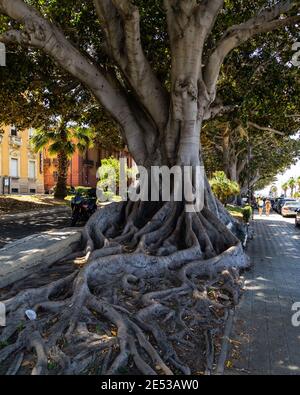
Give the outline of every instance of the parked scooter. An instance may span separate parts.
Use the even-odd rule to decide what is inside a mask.
[[[87,196],[84,196],[79,193],[75,193],[77,194],[72,198],[71,202],[72,216],[71,222],[71,226],[76,226],[76,225],[79,221],[83,221],[86,222],[97,209],[97,203],[96,205],[97,200],[96,195],[92,189]]]

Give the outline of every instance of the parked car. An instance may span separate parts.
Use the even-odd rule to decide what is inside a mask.
[[[295,226],[298,227],[300,226],[300,209],[297,209],[296,213],[295,222]]]
[[[298,226],[296,227],[300,226],[300,208],[298,208],[298,210],[296,212],[295,222],[295,226]]]
[[[277,198],[274,205],[274,209],[278,214],[278,211],[279,205],[283,199],[284,198]]]
[[[277,203],[276,207],[276,211],[280,214],[282,214],[281,210],[283,206],[286,202],[296,202],[296,199],[290,198],[280,198]]]
[[[286,201],[281,208],[281,213],[283,217],[291,216],[295,216],[296,218],[296,212],[299,208],[300,210],[300,202],[296,201]]]
[[[275,200],[274,198],[269,198],[269,201],[270,199],[272,209],[274,210]]]

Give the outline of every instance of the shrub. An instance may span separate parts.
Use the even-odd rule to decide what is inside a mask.
[[[244,222],[248,223],[250,220],[252,216],[252,211],[253,211],[251,206],[247,205],[243,208],[243,218]]]
[[[229,197],[239,194],[240,190],[239,184],[227,178],[226,174],[222,171],[218,171],[214,173],[213,174],[213,178],[210,180],[210,184],[213,192],[220,201],[225,205]]]

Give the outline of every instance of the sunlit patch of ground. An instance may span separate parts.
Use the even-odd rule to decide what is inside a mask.
[[[63,205],[67,204],[65,202],[55,199],[50,195],[4,195],[0,197],[0,215],[30,211],[36,210],[42,208],[52,206]]]

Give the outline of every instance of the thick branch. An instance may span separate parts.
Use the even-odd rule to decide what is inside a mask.
[[[203,38],[206,39],[207,37],[211,32],[215,23],[215,21],[224,3],[224,0],[208,0],[201,2],[198,7],[198,22],[201,27],[203,35]]]
[[[238,163],[237,172],[237,178],[238,180],[240,176],[243,171],[246,167],[247,163],[247,158],[243,158],[245,159],[239,161]]]
[[[252,127],[261,131],[264,131],[269,132],[283,136],[285,135],[284,133],[270,127],[264,127],[257,124],[249,121],[248,124],[249,127]]]
[[[99,68],[93,64],[76,48],[66,39],[64,35],[56,26],[45,19],[34,9],[20,0],[0,0],[0,11],[4,13],[13,19],[21,23],[24,27],[22,31],[9,31],[0,36],[0,41],[7,43],[17,43],[23,45],[32,46],[41,49],[55,60],[57,64],[78,79],[89,88],[99,101],[112,116],[124,129],[127,140],[127,144],[138,161],[143,162],[145,151],[144,142],[138,132],[139,128],[132,114],[129,106],[125,97],[120,90],[113,87],[106,79]]]
[[[226,56],[234,49],[255,35],[267,32],[286,26],[294,24],[300,21],[300,15],[282,18],[281,15],[290,11],[299,4],[299,0],[290,0],[288,1],[281,1],[271,8],[261,11],[258,15],[239,25],[232,26],[227,30],[211,55],[206,66],[204,79],[209,93],[214,95],[215,89],[221,66]]]
[[[156,124],[163,128],[167,122],[168,116],[168,100],[166,92],[156,77],[142,49],[140,33],[140,17],[138,7],[134,6],[129,0],[94,0],[97,13],[103,24],[107,43],[110,53],[115,59],[127,80]]]
[[[256,174],[253,177],[249,182],[249,187],[252,188],[261,178],[261,176],[258,170],[257,170]],[[243,187],[241,189],[241,193],[243,193],[247,192],[248,188],[248,183],[244,183]]]
[[[209,107],[206,111],[203,118],[205,121],[213,119],[219,116],[221,116],[232,111],[238,107],[234,105],[226,105],[228,106],[221,104],[216,104]]]

